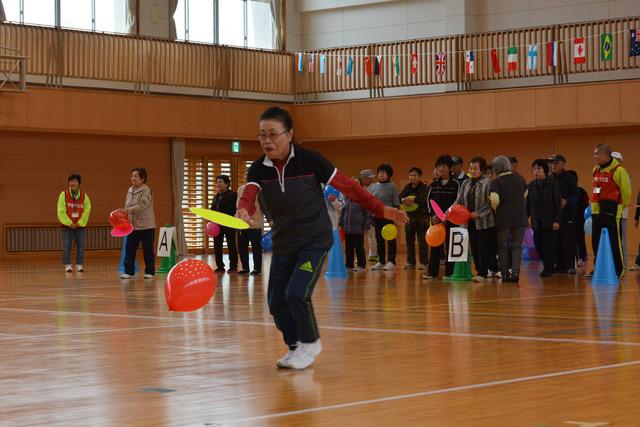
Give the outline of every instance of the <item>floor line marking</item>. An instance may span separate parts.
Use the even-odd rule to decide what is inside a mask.
[[[357,401],[284,412],[259,416],[228,420],[223,421],[222,424],[231,423],[236,423],[270,419],[310,413],[335,410],[401,400],[449,393],[510,384],[547,379],[565,376],[618,368],[640,365],[640,360],[631,361],[615,364],[597,366],[593,367],[554,372],[550,373],[481,383],[446,388],[384,397],[373,399]]]

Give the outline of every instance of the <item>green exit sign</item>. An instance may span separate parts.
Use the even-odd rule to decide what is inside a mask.
[[[232,152],[235,153],[239,153],[241,149],[240,141],[232,141]]]

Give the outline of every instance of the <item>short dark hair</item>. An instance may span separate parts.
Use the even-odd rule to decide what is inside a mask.
[[[416,166],[414,166],[410,168],[409,173],[414,172],[418,175],[421,176],[422,176],[423,172],[422,169]]]
[[[73,180],[77,180],[80,185],[81,181],[81,176],[78,174],[70,174],[68,178],[68,182],[69,182]]]
[[[451,157],[447,154],[438,157],[435,163],[435,167],[437,167],[440,165],[447,165],[450,169],[453,165],[453,161]]]
[[[230,182],[230,177],[227,175],[223,175],[225,174],[216,176],[215,180],[221,180],[228,186],[230,186],[231,180]]]
[[[577,184],[578,182],[578,175],[576,171],[572,170],[567,170],[569,171],[566,171],[569,175],[575,178]]]
[[[607,144],[601,143],[603,144],[599,144],[595,147],[598,152],[602,152],[608,156],[610,157],[612,153],[612,151],[611,147]]]
[[[291,116],[288,111],[276,106],[274,106],[265,110],[260,116],[259,121],[268,120],[274,120],[280,122],[287,131],[291,130],[293,127],[293,122]]]
[[[386,172],[389,179],[392,177],[394,172],[392,166],[389,164],[382,164],[378,166],[377,171],[378,172],[382,171],[381,170]]]
[[[531,165],[532,168],[536,166],[541,167],[544,171],[545,175],[549,175],[549,167],[548,160],[539,158],[539,159],[534,160]]]
[[[478,163],[480,168],[481,172],[485,172],[487,167],[487,163],[485,159],[482,157],[475,157],[470,160],[469,164]]]
[[[146,183],[148,174],[147,173],[146,168],[142,167],[136,167],[138,168],[133,168],[130,173],[137,172],[140,178],[142,179],[143,183]]]

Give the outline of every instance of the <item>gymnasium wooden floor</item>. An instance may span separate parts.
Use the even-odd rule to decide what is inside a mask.
[[[165,307],[162,276],[152,281],[119,281],[116,270],[117,259],[87,261],[84,275],[62,273],[58,260],[0,262],[0,391],[0,425],[129,426],[206,426],[229,425],[256,426],[533,426],[640,426],[640,276],[629,272],[621,286],[592,288],[586,281],[567,276],[540,280],[537,264],[526,264],[521,284],[421,282],[418,271],[374,272],[358,273],[346,281],[321,279],[313,298],[321,329],[324,351],[310,370],[294,371],[276,369],[275,361],[286,351],[269,315],[265,299],[267,277],[222,276],[213,301],[201,311],[186,314],[170,313]]]

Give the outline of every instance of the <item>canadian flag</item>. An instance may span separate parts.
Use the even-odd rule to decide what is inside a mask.
[[[579,64],[586,63],[585,49],[584,38],[576,38],[574,41],[574,62],[575,64]]]

